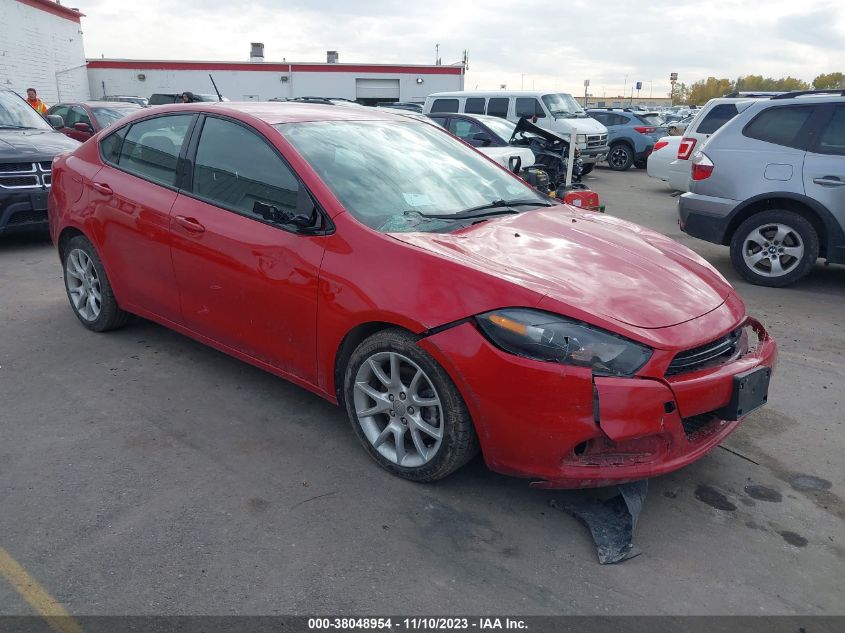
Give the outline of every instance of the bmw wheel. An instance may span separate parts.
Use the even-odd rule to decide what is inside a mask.
[[[92,244],[86,237],[80,235],[70,239],[63,252],[64,280],[67,294],[75,315],[85,327],[93,331],[102,332],[120,327],[125,324],[129,314],[120,309],[115,298],[101,261]]]
[[[358,437],[372,457],[389,472],[410,480],[425,482],[439,480],[467,463],[478,452],[478,441],[466,405],[451,379],[435,360],[417,345],[413,336],[403,330],[391,329],[379,332],[362,342],[353,353],[345,373],[344,398],[350,421]]]
[[[611,146],[607,159],[610,169],[617,171],[624,171],[630,168],[634,161],[634,157],[633,152],[627,144],[620,143]]]
[[[819,237],[813,225],[801,215],[789,210],[770,210],[753,215],[742,223],[733,235],[731,242],[731,259],[735,268],[745,279],[754,284],[772,287],[782,287],[796,282],[808,274],[814,265],[819,253]]]

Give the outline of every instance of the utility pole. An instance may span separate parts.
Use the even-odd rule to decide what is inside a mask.
[[[440,65],[439,47],[439,43],[435,43],[435,65]]]
[[[584,109],[587,109],[588,105],[588,89],[590,85],[590,79],[585,79],[584,82],[585,93],[584,100]]]
[[[627,88],[627,79],[628,75],[626,74],[624,79],[624,83],[623,88],[622,95],[623,99]]]

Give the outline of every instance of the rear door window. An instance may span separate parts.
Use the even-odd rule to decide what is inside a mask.
[[[542,107],[538,100],[535,98],[516,98],[516,113],[518,117],[531,117],[536,115],[538,118],[542,118],[546,116]]]
[[[775,144],[800,149],[806,149],[807,135],[799,134],[815,110],[814,106],[783,106],[768,108],[756,116],[743,130],[744,136]]]
[[[826,154],[845,156],[845,106],[839,106],[835,108],[833,115],[820,135],[818,146],[815,152]]]
[[[187,132],[195,115],[179,115],[163,116],[141,121],[131,126],[122,144],[117,162],[119,168],[165,186],[175,186],[178,157]]]
[[[432,105],[431,112],[439,112],[454,113],[458,112],[459,103],[458,99],[435,99]]]
[[[486,115],[495,116],[503,118],[507,118],[509,101],[509,98],[490,98],[488,102]]]
[[[661,117],[657,115],[635,115],[637,119],[646,125],[651,126],[658,126],[663,125],[663,121]]]
[[[464,112],[470,114],[484,114],[485,104],[485,98],[467,98],[465,104]]]
[[[720,104],[713,107],[704,117],[694,132],[702,134],[713,134],[726,123],[738,114],[737,106],[732,103]]]

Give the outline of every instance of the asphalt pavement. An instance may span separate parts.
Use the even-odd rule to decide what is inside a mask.
[[[59,259],[45,238],[0,238],[0,547],[70,613],[90,615],[159,614],[778,614],[845,614],[845,469],[845,267],[818,265],[808,279],[788,289],[757,288],[740,280],[731,268],[727,249],[688,238],[677,229],[676,197],[640,169],[616,174],[600,167],[587,178],[612,214],[655,228],[699,252],[724,273],[777,339],[781,352],[767,407],[753,414],[721,448],[679,472],[653,480],[634,539],[642,555],[615,566],[599,566],[587,528],[554,506],[595,492],[533,491],[524,481],[491,473],[479,458],[446,480],[433,485],[415,484],[390,476],[369,459],[340,410],[300,388],[140,318],[121,330],[100,336],[84,329],[72,314],[63,288]],[[34,614],[24,592],[0,573],[0,614]]]

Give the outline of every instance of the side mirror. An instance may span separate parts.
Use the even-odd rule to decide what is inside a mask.
[[[81,132],[88,133],[93,133],[93,129],[88,123],[82,122],[78,122],[73,125],[74,130]]]
[[[277,207],[271,204],[259,201],[255,201],[253,207],[253,213],[261,217],[266,221],[285,226],[292,226],[298,229],[312,228],[314,222],[313,218],[298,213],[290,209]]]
[[[471,138],[471,140],[478,143],[482,146],[489,146],[492,142],[492,138],[487,134],[483,132],[475,133]]]
[[[47,122],[55,129],[60,129],[65,126],[63,118],[59,115],[51,114],[53,115],[46,115]]]

